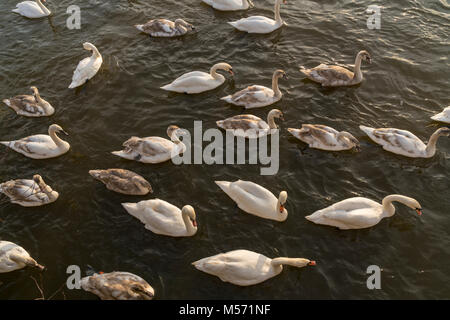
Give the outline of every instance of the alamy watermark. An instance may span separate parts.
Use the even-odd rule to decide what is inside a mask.
[[[379,266],[375,265],[369,265],[366,271],[367,274],[371,274],[367,279],[366,284],[368,289],[370,290],[377,289],[381,289],[381,269]]]
[[[66,24],[67,28],[71,30],[76,29],[81,29],[81,10],[79,6],[75,5],[71,5],[67,8],[66,13],[70,15],[66,20]]]
[[[367,8],[366,13],[371,14],[367,20],[367,28],[371,30],[376,29],[381,29],[381,6],[375,5],[371,5]]]

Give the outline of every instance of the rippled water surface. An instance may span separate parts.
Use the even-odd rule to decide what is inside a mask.
[[[84,275],[100,271],[127,271],[140,275],[153,286],[159,299],[327,299],[450,298],[450,219],[449,212],[450,138],[440,138],[436,156],[430,159],[411,159],[387,153],[370,141],[358,128],[360,124],[408,129],[426,141],[439,125],[429,118],[449,104],[449,40],[450,6],[447,0],[414,0],[382,1],[382,24],[380,30],[367,30],[365,9],[374,1],[314,1],[292,0],[280,10],[288,25],[268,35],[249,35],[236,31],[226,22],[251,15],[273,16],[273,1],[255,0],[256,9],[232,13],[218,12],[197,0],[77,1],[82,11],[82,30],[66,29],[66,9],[73,1],[47,1],[53,15],[49,18],[30,20],[11,13],[18,0],[3,0],[0,4],[0,87],[1,99],[27,92],[34,84],[57,111],[52,117],[32,119],[18,116],[5,106],[0,108],[0,139],[8,140],[45,132],[50,124],[57,123],[69,132],[70,153],[52,160],[32,160],[2,147],[0,151],[0,181],[18,178],[30,178],[37,172],[61,195],[56,203],[38,208],[25,208],[0,200],[0,238],[20,244],[47,268],[42,281],[47,297],[65,282],[67,265],[77,264]],[[279,173],[273,176],[260,176],[258,165],[175,165],[171,163],[147,165],[122,159],[109,154],[131,136],[165,136],[167,125],[174,124],[192,131],[195,120],[202,120],[204,129],[215,127],[215,121],[245,112],[242,108],[230,106],[219,98],[253,83],[270,86],[271,73],[278,68],[285,69],[290,79],[279,81],[284,97],[275,106],[283,111],[286,120],[281,123]],[[303,269],[288,267],[277,277],[254,287],[239,288],[196,270],[190,263],[200,258],[239,248],[249,249],[270,256],[306,257],[317,261],[317,266]],[[425,210],[421,217],[399,204],[396,215],[367,230],[343,231],[310,223],[304,216],[346,198],[363,195],[379,202],[385,195],[399,193],[417,198]],[[178,239],[159,236],[147,231],[139,221],[126,213],[119,203],[145,200],[153,197],[164,199],[179,207],[190,203],[197,210],[199,230],[195,237]],[[214,180],[238,180],[250,180],[263,185],[276,194],[287,189],[289,218],[283,224],[245,214],[214,184]],[[303,78],[298,69],[299,65],[314,66],[322,62],[351,65],[357,52],[364,48],[372,54],[373,64],[362,64],[365,80],[361,85],[349,88],[325,89]],[[308,149],[284,129],[299,126],[303,123],[317,123],[352,132],[362,143],[362,152],[334,153]],[[235,77],[216,90],[194,96],[169,94],[158,87],[191,70],[208,70],[215,62],[225,61],[233,66]],[[146,197],[123,196],[110,191],[88,174],[88,169],[124,167],[144,176],[153,184],[154,194]],[[197,26],[196,32],[179,39],[152,39],[136,30],[133,25],[157,17],[173,19],[181,17]],[[30,275],[37,276],[33,270],[22,270],[0,276],[0,299],[32,299],[40,296]],[[80,89],[67,90],[76,64],[88,54],[81,46],[86,41],[94,43],[103,55],[104,64],[94,79]],[[382,267],[382,290],[367,290],[366,285],[366,268],[373,263]],[[94,295],[78,290],[64,290],[67,299],[98,299]],[[265,119],[271,106],[249,111]]]

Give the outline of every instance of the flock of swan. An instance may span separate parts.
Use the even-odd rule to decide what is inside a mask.
[[[291,258],[281,257],[272,259],[258,253],[246,250],[234,250],[198,260],[192,263],[199,270],[218,277],[223,281],[242,286],[254,285],[280,274],[284,264],[300,268],[315,265],[315,261],[303,258]],[[387,195],[381,203],[362,197],[357,197],[344,200],[308,215],[306,219],[317,224],[332,226],[343,230],[369,228],[395,213],[394,202],[398,202],[422,214],[422,207],[417,200],[401,195]],[[142,222],[147,230],[159,235],[175,237],[193,237],[198,230],[196,210],[190,205],[179,208],[161,199],[152,199],[133,203],[122,203],[123,208],[131,215]],[[243,212],[262,218],[281,222],[287,219],[287,191],[282,191],[276,196],[266,188],[253,182],[240,180],[234,181],[215,181],[219,188],[234,201]],[[153,299],[155,290],[143,279],[136,275],[126,272],[97,273],[81,280],[82,289],[98,295],[101,299]],[[186,147],[179,138],[180,128],[172,124],[167,130],[168,139],[160,137],[132,137],[123,143],[124,150],[111,152],[116,156],[145,163],[159,163],[170,160],[173,155],[184,152]],[[427,145],[409,131],[392,128],[374,128],[360,126],[361,130],[387,151],[409,157],[429,158],[435,154],[437,141],[440,136],[448,136],[450,131],[448,127],[439,128],[431,137]],[[71,145],[59,137],[59,133],[67,134],[59,125],[53,124],[48,129],[48,135],[39,134],[12,141],[4,141],[0,143],[31,159],[47,159],[61,156],[69,151]],[[288,132],[313,148],[329,151],[360,150],[359,142],[351,133],[316,124],[303,124],[300,129],[288,128]],[[41,176],[36,173],[31,180],[21,179],[8,181],[0,184],[0,192],[9,197],[12,203],[27,207],[46,205],[57,200],[60,195],[46,184]],[[323,64],[309,69],[301,66],[300,70],[308,79],[328,87],[349,86],[361,83],[363,79],[361,68],[362,61],[372,62],[370,54],[364,50],[357,54],[353,71],[339,66]],[[208,72],[198,71],[188,72],[160,89],[188,94],[196,94],[217,88],[225,82],[225,77],[217,71],[222,70],[234,75],[232,67],[226,63],[216,63]],[[276,70],[272,77],[272,89],[255,84],[220,99],[229,103],[251,109],[272,105],[283,97],[278,85],[279,79],[288,79],[284,70]],[[89,170],[91,176],[105,184],[109,190],[128,195],[146,195],[153,192],[152,187],[146,179],[131,171],[123,169]],[[244,114],[217,121],[217,126],[249,139],[256,139],[270,133],[271,129],[277,129],[275,118],[283,119],[283,113],[276,108],[268,113],[267,122],[251,114]],[[42,98],[37,88],[32,86],[32,95],[19,95],[2,101],[20,116],[33,117],[51,116],[55,111],[51,104]],[[7,241],[0,241],[0,273],[14,271],[28,266],[44,269],[22,247]],[[181,18],[176,20],[156,19],[134,27],[153,37],[170,37],[181,36],[195,28]],[[274,9],[275,19],[259,16],[253,16],[229,23],[236,29],[250,33],[269,33],[285,24],[280,15],[281,0],[276,0]],[[103,62],[100,52],[93,44],[87,42],[82,45],[87,50],[92,51],[92,55],[80,61],[74,72],[69,89],[79,87],[95,76]],[[39,0],[22,2],[12,11],[28,18],[39,18],[52,14]],[[215,9],[227,11],[244,10],[254,6],[250,0],[202,0]],[[431,118],[436,121],[450,123],[450,106]]]

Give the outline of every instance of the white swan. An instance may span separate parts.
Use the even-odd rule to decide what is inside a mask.
[[[43,271],[44,267],[38,264],[29,254],[26,250],[14,243],[0,240],[0,273],[5,273],[21,269],[27,266],[37,268]]]
[[[89,80],[95,76],[100,68],[103,62],[102,57],[97,48],[92,44],[88,42],[84,42],[83,46],[85,50],[89,50],[93,52],[91,56],[84,59],[79,62],[75,71],[74,72],[71,84],[69,85],[69,89],[71,89],[82,85]]]
[[[177,155],[181,154],[186,150],[186,146],[179,140],[178,135],[182,133],[181,129],[174,125],[170,125],[167,130],[167,134],[171,139],[173,141],[159,137],[145,137],[147,138],[132,137],[123,143],[125,149],[121,151],[115,151],[111,154],[130,160],[133,160],[145,163],[159,163],[167,161]]]
[[[123,169],[109,169],[105,170],[90,170],[89,174],[96,179],[102,182],[106,185],[107,189],[120,193],[130,195],[145,195],[153,192],[152,188],[149,182],[141,176],[131,171]]]
[[[122,206],[126,209],[128,213],[135,217],[145,224],[145,228],[157,234],[175,237],[184,237],[196,235],[197,229],[196,214],[194,208],[189,205],[185,205],[181,210],[175,206],[163,200],[157,199],[153,199],[134,203],[122,203]]]
[[[201,0],[205,3],[211,6],[215,9],[221,11],[232,11],[245,10],[249,8],[250,7],[254,7],[253,1],[249,0]]]
[[[401,195],[388,195],[383,199],[381,204],[369,199],[361,197],[356,197],[347,199],[334,204],[324,209],[317,211],[310,215],[304,218],[317,224],[333,226],[343,230],[369,228],[379,223],[383,218],[393,216],[395,212],[395,208],[392,202],[399,202],[415,210],[420,216],[422,213],[422,208],[418,201],[412,198]]]
[[[282,97],[282,93],[279,89],[278,82],[279,78],[287,79],[286,73],[282,70],[276,70],[273,75],[272,80],[272,89],[263,86],[255,85],[249,86],[246,88],[231,95],[226,96],[221,98],[229,103],[240,106],[243,106],[248,109],[262,107],[270,105],[275,103],[279,101]]]
[[[288,265],[300,268],[307,266],[313,266],[317,263],[308,259],[300,258],[291,258],[281,257],[272,259],[258,253],[247,250],[235,250],[219,254],[196,261],[192,263],[197,269],[206,273],[219,277],[223,282],[227,282],[241,286],[248,286],[257,284],[265,281],[281,273],[283,269],[283,265]]]
[[[348,86],[359,84],[363,81],[363,75],[361,69],[361,62],[363,59],[371,64],[371,59],[370,55],[367,51],[363,50],[358,53],[355,60],[354,73],[345,68],[339,66],[333,65],[329,65],[321,64],[318,66],[311,69],[306,69],[302,65],[299,70],[308,77],[311,81],[317,82],[321,84],[325,87]]]
[[[448,106],[441,112],[431,117],[432,120],[438,121],[446,123],[450,123],[450,106]]]
[[[85,277],[80,280],[80,284],[83,290],[90,292],[98,296],[103,300],[152,300],[155,294],[154,290],[145,280],[138,276],[127,272],[116,272],[106,273],[100,272],[99,274],[95,274],[91,276]]]
[[[173,22],[169,20],[165,19],[155,19],[147,22],[147,23],[139,25],[134,26],[140,31],[150,35],[154,37],[173,37],[180,36],[185,34],[189,31],[195,29],[193,25],[188,23],[182,19],[177,19]]]
[[[280,15],[280,6],[282,1],[286,4],[287,2],[286,0],[276,0],[274,8],[274,20],[263,16],[252,16],[245,18],[232,22],[227,22],[232,26],[241,31],[252,33],[265,34],[270,33],[277,29],[281,27],[284,23]]]
[[[384,150],[408,157],[417,158],[430,158],[434,156],[436,152],[436,147],[437,141],[440,136],[450,136],[450,128],[444,127],[437,130],[432,134],[427,145],[426,145],[416,136],[409,131],[392,128],[381,128],[377,129],[368,127],[361,125],[360,129],[366,133],[373,141],[382,146]]]
[[[33,86],[30,88],[33,92],[33,95],[21,95],[13,97],[9,99],[4,99],[3,102],[12,109],[19,115],[30,117],[36,117],[49,116],[54,114],[54,108],[46,100],[42,99],[37,88]]]
[[[286,129],[296,138],[308,144],[310,148],[332,151],[337,151],[348,150],[354,148],[358,151],[360,150],[360,145],[358,140],[351,134],[345,131],[338,132],[338,131],[330,127],[322,125],[307,124],[303,124],[301,129],[290,128]]]
[[[39,18],[49,16],[52,12],[46,8],[42,3],[41,1],[41,0],[37,0],[35,1],[25,1],[21,2],[16,5],[16,9],[12,10],[12,12],[17,13],[28,18]],[[42,0],[43,2],[47,2],[44,0]]]
[[[40,175],[34,175],[32,180],[24,179],[13,180],[2,183],[0,183],[0,192],[10,198],[11,203],[18,204],[25,207],[33,207],[40,206],[51,203],[57,200],[59,196],[58,192],[55,191],[45,183]]]
[[[217,63],[210,69],[210,73],[203,72],[199,71],[195,71],[187,73],[177,78],[173,82],[160,88],[165,90],[170,91],[189,94],[195,94],[214,89],[221,85],[225,82],[225,77],[222,75],[217,73],[217,70],[223,70],[228,71],[232,76],[233,74],[232,67],[226,63]]]
[[[19,140],[11,141],[0,141],[0,143],[27,157],[34,159],[45,159],[57,157],[69,151],[70,147],[69,143],[61,139],[57,135],[58,132],[62,132],[67,135],[68,135],[58,124],[52,124],[48,130],[49,135],[42,135],[42,134],[30,136]]]
[[[231,130],[234,135],[243,137],[248,138],[256,138],[271,134],[273,129],[279,129],[275,122],[273,118],[280,118],[284,121],[283,114],[279,109],[274,109],[269,112],[267,119],[267,123],[260,118],[256,116],[248,114],[234,116],[223,120],[217,121],[217,126],[223,129],[227,130]]]
[[[288,212],[284,206],[287,200],[287,191],[281,191],[278,199],[268,190],[258,184],[248,181],[239,180],[234,182],[220,181],[214,181],[238,206],[242,210],[248,213],[267,219],[278,221],[286,221],[288,214]]]

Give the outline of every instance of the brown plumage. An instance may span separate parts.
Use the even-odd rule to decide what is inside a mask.
[[[104,183],[108,189],[120,193],[130,195],[145,195],[153,192],[152,188],[149,182],[141,176],[131,171],[123,169],[110,169],[106,170],[90,170],[89,172],[91,176],[100,181]]]

